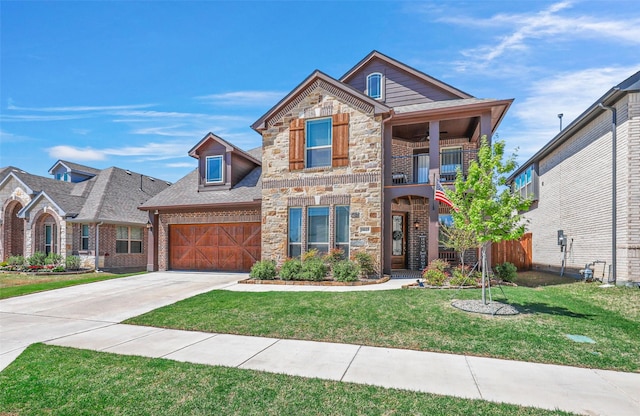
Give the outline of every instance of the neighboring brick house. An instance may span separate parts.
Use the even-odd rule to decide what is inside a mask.
[[[640,85],[639,71],[607,92],[510,176],[509,181],[514,191],[533,198],[534,202],[525,216],[529,221],[528,229],[532,232],[533,264],[535,269],[558,271],[564,267],[566,272],[575,275],[588,264],[598,260],[595,266],[597,277],[613,280],[614,276],[609,274],[613,258],[613,145],[612,141],[613,123],[613,111],[599,105],[615,109],[616,157],[616,279],[618,284],[632,281],[640,282]],[[559,229],[565,237],[566,250],[562,251],[558,245]]]
[[[140,174],[114,167],[101,170],[66,161],[60,160],[48,171],[55,179],[34,175],[11,166],[0,169],[0,200],[2,204],[0,215],[0,259],[4,260],[13,255],[28,257],[36,252],[55,253],[63,256],[76,255],[81,256],[83,267],[110,270],[144,270],[146,264],[147,238],[146,227],[148,219],[146,214],[138,210],[138,206],[157,193],[169,187],[170,183]]]
[[[439,245],[439,222],[446,221],[447,211],[433,200],[434,178],[451,183],[458,167],[465,172],[471,159],[475,159],[481,136],[491,137],[513,100],[478,99],[374,50],[338,80],[318,71],[314,72],[251,126],[262,135],[262,258],[283,261],[313,248],[324,252],[337,247],[349,253],[362,250],[372,255],[380,271],[388,273],[422,269],[429,261],[441,256]]]
[[[152,225],[149,231],[150,244],[157,248],[149,253],[147,269],[152,270],[248,271],[253,264],[260,259],[261,229],[261,167],[260,148],[245,152],[210,132],[189,151],[189,155],[198,159],[197,168],[170,187],[144,203],[139,209],[147,211]]]
[[[457,167],[466,172],[470,159],[475,159],[481,136],[491,137],[513,100],[479,99],[384,55],[374,51],[338,80],[316,70],[277,104],[251,126],[262,135],[262,148],[245,152],[210,132],[188,154],[199,160],[198,168],[165,191],[145,203],[141,208],[148,211],[153,225],[150,239],[157,239],[157,250],[149,255],[148,270],[210,270],[247,271],[257,259],[273,259],[279,263],[314,248],[322,252],[338,247],[348,254],[362,250],[372,255],[379,271],[387,273],[422,269],[429,260],[453,254],[439,250],[439,223],[447,218],[448,210],[433,201],[433,178],[452,183]]]

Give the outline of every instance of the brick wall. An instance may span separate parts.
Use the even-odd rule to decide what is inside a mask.
[[[534,269],[560,270],[562,254],[557,243],[557,230],[562,229],[568,238],[566,265],[569,272],[576,272],[594,260],[602,260],[611,265],[611,220],[612,216],[611,191],[612,175],[611,112],[605,111],[575,134],[539,163],[539,181],[540,197],[536,206],[524,215],[530,220],[529,229],[532,233]],[[640,168],[640,112],[637,93],[629,95],[616,104],[618,115],[617,144],[617,259],[618,280],[640,280],[640,259],[637,254],[640,247],[640,222],[638,208],[640,201],[640,181],[637,174]]]

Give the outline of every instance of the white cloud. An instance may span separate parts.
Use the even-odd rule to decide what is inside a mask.
[[[195,168],[195,166],[196,166],[195,161],[191,163],[185,162],[169,163],[163,166],[165,166],[171,168]]]
[[[61,159],[79,161],[92,161],[103,160],[107,157],[103,152],[90,148],[80,148],[71,146],[61,145],[47,149],[49,156],[55,159]]]
[[[632,44],[640,44],[640,19],[636,18],[620,19],[611,19],[599,16],[579,15],[562,13],[573,7],[573,2],[564,1],[553,4],[544,10],[533,13],[513,14],[498,14],[486,19],[475,17],[443,17],[437,21],[468,27],[474,27],[491,29],[506,28],[508,32],[492,43],[461,51],[462,55],[474,61],[456,63],[456,67],[460,70],[466,70],[472,67],[485,66],[499,58],[513,52],[520,52],[529,50],[531,42],[545,40],[556,42],[570,42],[580,39],[605,39]]]
[[[110,106],[73,106],[51,107],[23,107],[14,105],[12,99],[9,98],[7,108],[9,110],[43,112],[86,112],[107,111],[111,111],[135,109],[146,108],[155,106],[155,104],[118,105]]]
[[[14,134],[3,130],[0,130],[0,143],[6,144],[7,143],[23,143],[29,141],[33,141],[34,139],[33,138],[21,135]]]
[[[558,134],[560,126],[559,114],[563,114],[562,121],[563,127],[567,126],[595,102],[599,98],[616,85],[638,70],[639,66],[591,68],[573,72],[565,72],[535,81],[526,90],[527,98],[520,102],[516,101],[510,112],[510,117],[515,117],[518,125],[517,131],[510,132],[508,140],[510,145],[520,147],[520,158],[528,158],[550,140]]]
[[[217,94],[213,94],[195,97],[196,99],[206,101],[214,105],[239,106],[257,106],[272,105],[282,99],[286,94],[285,92],[277,91],[235,91],[237,92],[232,92]]]
[[[4,122],[38,122],[59,121],[79,119],[86,118],[86,115],[41,115],[10,115],[2,114],[0,116],[0,120]]]
[[[140,160],[164,160],[179,157],[183,157],[188,151],[189,145],[181,142],[168,142],[166,143],[150,143],[140,146],[129,146],[118,148],[105,148],[79,147],[62,145],[49,148],[48,153],[52,158],[85,161],[106,160],[109,156],[130,157],[144,157]]]

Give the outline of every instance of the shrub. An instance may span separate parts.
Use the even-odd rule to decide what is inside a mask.
[[[40,252],[36,252],[31,256],[26,259],[26,260],[29,266],[44,266],[46,257],[45,253]]]
[[[295,258],[290,258],[285,261],[282,266],[280,270],[280,276],[282,280],[293,280],[298,279],[301,273],[302,267],[302,263],[299,259]]]
[[[447,275],[443,271],[433,268],[429,268],[424,271],[423,276],[424,279],[427,284],[433,286],[442,286],[447,279]]]
[[[51,265],[56,266],[61,264],[63,259],[62,255],[54,253],[49,253],[45,259],[44,262],[45,265]]]
[[[360,273],[360,270],[357,264],[352,261],[348,260],[343,260],[334,264],[333,269],[333,275],[334,279],[338,281],[345,282],[357,281]]]
[[[7,260],[8,265],[13,266],[24,266],[25,264],[25,260],[23,256],[18,255],[16,256],[10,256]]]
[[[52,272],[63,272],[65,271],[65,267],[61,265],[59,265],[55,267],[52,270]]]
[[[353,253],[353,259],[358,265],[362,275],[367,278],[376,273],[375,267],[372,256],[365,252],[361,251]]]
[[[506,263],[499,264],[495,266],[495,271],[499,279],[503,281],[510,282],[515,282],[517,275],[517,269],[515,265],[509,262],[504,262]]]
[[[251,268],[250,273],[250,277],[256,279],[269,280],[274,280],[277,274],[276,266],[275,262],[271,260],[263,260],[255,263]]]
[[[301,257],[302,262],[304,262],[308,260],[317,258],[319,257],[319,253],[317,249],[311,249],[302,254]]]
[[[299,277],[303,280],[320,281],[324,279],[328,272],[328,268],[321,258],[313,257],[302,262],[302,267],[301,272]]]
[[[468,273],[459,268],[453,270],[449,283],[452,286],[476,285],[475,279]]]
[[[72,256],[67,256],[65,260],[65,266],[66,270],[78,270],[80,269],[81,261],[80,257],[75,255],[70,255]]]
[[[442,272],[446,272],[450,267],[450,265],[446,260],[438,259],[433,259],[429,264],[428,268],[438,270]]]
[[[331,267],[332,267],[337,263],[341,261],[345,260],[345,254],[343,250],[339,249],[331,249],[323,258],[324,261]]]

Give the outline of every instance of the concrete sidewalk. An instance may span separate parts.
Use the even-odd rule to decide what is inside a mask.
[[[246,276],[231,274],[157,272],[34,294],[0,301],[0,371],[10,364],[28,345],[37,342],[123,354],[155,357],[213,365],[219,365],[302,376],[367,384],[552,409],[560,409],[583,414],[620,415],[640,415],[640,374],[578,368],[457,355],[328,343],[182,331],[118,324],[123,320],[204,292],[216,289],[251,291],[283,290],[290,291],[315,291],[388,290],[397,288],[409,281],[393,280],[380,285],[356,287],[324,287],[249,285],[235,283]]]
[[[349,382],[515,404],[550,409],[557,409],[590,415],[635,416],[640,414],[640,374],[626,373],[448,354],[331,343],[181,331],[119,324],[115,324],[50,341],[46,344],[95,350],[119,354],[133,355],[212,365],[217,365],[307,377]]]

